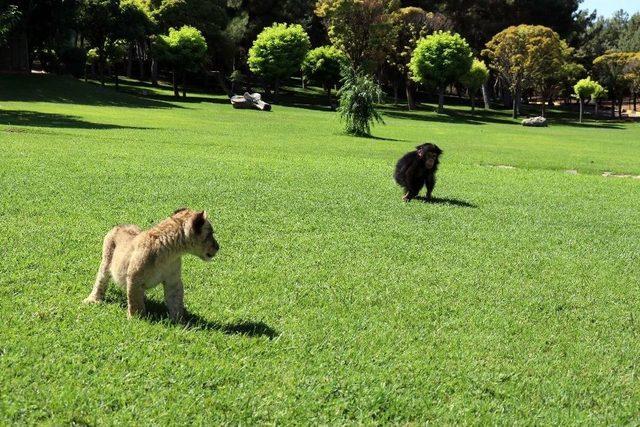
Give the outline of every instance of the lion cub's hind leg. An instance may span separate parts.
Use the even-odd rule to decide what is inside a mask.
[[[120,227],[114,227],[105,237],[103,244],[102,259],[91,294],[84,300],[84,303],[98,303],[103,301],[110,277],[111,277],[110,270],[112,260],[116,245],[116,241],[115,236]]]

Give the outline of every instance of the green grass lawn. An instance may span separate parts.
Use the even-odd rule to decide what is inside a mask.
[[[640,124],[606,122],[578,126],[560,114],[546,129],[524,129],[501,112],[472,114],[458,106],[447,115],[385,108],[386,126],[374,127],[375,140],[343,136],[336,114],[294,97],[268,113],[232,109],[225,97],[199,94],[176,103],[167,90],[136,96],[64,78],[0,76],[0,424],[136,424],[371,424],[425,422],[456,424],[637,424],[640,420],[640,226],[640,180],[601,177],[603,171],[640,175]],[[220,255],[209,265],[189,256],[184,260],[185,300],[192,319],[190,326],[170,325],[164,313],[161,288],[151,292],[151,317],[127,321],[123,294],[111,285],[106,305],[82,306],[93,284],[104,234],[117,223],[154,224],[181,206],[209,210],[221,245]],[[404,204],[391,176],[396,159],[422,141],[434,141],[445,150],[435,194],[442,202]]]

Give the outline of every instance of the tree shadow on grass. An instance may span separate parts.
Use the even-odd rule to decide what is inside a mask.
[[[98,123],[83,121],[77,116],[58,114],[21,110],[6,110],[0,109],[0,124],[5,125],[21,126],[40,127],[69,128],[94,129],[151,129],[146,127],[137,127]]]
[[[271,340],[279,336],[279,332],[263,322],[257,322],[245,320],[228,323],[221,323],[208,320],[200,316],[185,309],[184,319],[181,323],[171,324],[188,330],[198,330],[215,331],[223,333],[227,335],[241,335],[249,337],[265,337]],[[145,304],[146,312],[142,319],[155,323],[170,323],[171,321],[165,304],[151,299],[146,299]],[[108,303],[116,303],[126,309],[127,306],[126,299],[122,291],[118,289],[117,293],[108,295],[104,301]]]
[[[446,198],[441,198],[433,197],[429,200],[422,196],[419,196],[414,199],[431,204],[438,205],[449,205],[458,207],[471,208],[477,208],[478,206],[472,203],[462,200],[458,199]]]
[[[551,119],[551,125],[555,124],[559,124],[565,126],[580,128],[591,129],[601,129],[618,130],[622,130],[625,128],[620,123],[600,122],[584,122],[581,124],[574,120],[572,121],[564,119],[556,120]]]
[[[184,108],[177,105],[166,102],[115,90],[109,86],[103,87],[96,83],[85,83],[74,78],[48,75],[1,75],[0,84],[4,88],[0,94],[0,101],[37,102],[44,102],[98,106],[126,107],[135,108]]]
[[[362,136],[358,136],[361,138],[375,140],[383,141],[400,142],[406,142],[406,140],[390,138],[374,136],[375,135],[364,135]]]
[[[461,124],[482,125],[489,123],[502,124],[517,125],[518,123],[510,119],[497,117],[493,114],[486,112],[477,111],[476,113],[447,110],[443,113],[439,114],[433,114],[435,109],[427,107],[420,110],[413,112],[390,110],[386,108],[382,108],[383,115],[392,118],[429,122]],[[427,112],[431,114],[420,114],[420,112]]]
[[[184,103],[203,103],[226,104],[231,107],[231,103],[228,98],[224,98],[212,96],[191,95],[187,92],[187,97],[180,96],[176,98],[174,95],[154,92],[145,93],[139,90],[125,89],[124,92],[143,99],[158,101],[165,103],[175,102]]]

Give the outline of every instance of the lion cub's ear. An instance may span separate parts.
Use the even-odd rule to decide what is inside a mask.
[[[192,227],[196,234],[199,234],[202,230],[202,228],[206,220],[206,214],[204,211],[200,211],[195,214],[192,221]]]

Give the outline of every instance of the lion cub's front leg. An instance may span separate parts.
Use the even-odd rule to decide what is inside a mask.
[[[182,320],[184,316],[184,291],[182,282],[180,276],[165,281],[163,284],[164,288],[165,303],[168,309],[171,320],[178,322]]]
[[[127,296],[128,314],[128,318],[143,314],[145,310],[145,302],[144,293],[145,291],[142,283],[139,282],[128,276],[126,285]]]

